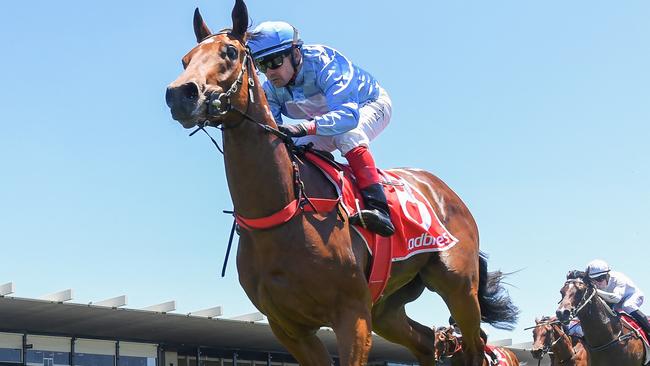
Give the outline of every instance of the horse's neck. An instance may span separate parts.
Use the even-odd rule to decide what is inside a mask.
[[[606,304],[598,298],[594,298],[590,303],[586,305],[578,315],[584,335],[584,337],[588,344],[594,347],[598,347],[611,341],[617,336],[621,329],[620,321],[605,308]]]
[[[260,126],[250,121],[244,121],[234,128],[223,130],[225,168],[230,192],[235,210],[238,214],[248,218],[255,218],[267,216],[282,209],[294,198],[293,175],[292,165],[285,146],[280,139],[273,135],[265,132]],[[263,90],[258,79],[254,76],[255,83],[254,90],[255,103],[251,102],[247,109],[249,115],[258,122],[263,124],[274,125]],[[235,119],[242,117],[236,115]]]

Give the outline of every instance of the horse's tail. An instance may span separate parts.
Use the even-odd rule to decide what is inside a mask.
[[[479,254],[479,283],[478,296],[481,313],[481,320],[499,329],[509,330],[513,330],[518,319],[520,310],[513,304],[508,292],[503,287],[501,281],[506,275],[500,271],[487,272],[487,255],[481,251]]]

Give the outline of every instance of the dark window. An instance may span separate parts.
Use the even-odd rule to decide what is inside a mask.
[[[69,360],[69,352],[41,351],[43,350],[27,350],[26,355],[26,363],[33,363],[41,365],[46,365],[51,363],[56,366],[65,366],[70,365]]]
[[[29,363],[33,363],[42,364],[44,355],[43,356],[43,351],[33,350],[27,350],[26,355],[26,362]]]
[[[114,361],[115,357],[111,355],[102,355],[82,353],[75,353],[74,360],[74,366],[114,366]]]
[[[14,362],[19,363],[21,362],[21,358],[22,350],[20,349],[16,349],[0,348],[0,362]]]
[[[70,353],[68,352],[52,352],[53,356],[53,362],[55,366],[60,365],[70,365]]]

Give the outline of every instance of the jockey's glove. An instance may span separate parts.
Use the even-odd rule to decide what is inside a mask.
[[[290,137],[302,137],[307,135],[311,135],[315,134],[316,130],[316,126],[314,122],[304,122],[299,124],[289,125],[278,125],[278,129],[285,134]]]

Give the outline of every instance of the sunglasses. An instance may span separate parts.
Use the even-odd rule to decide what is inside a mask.
[[[607,279],[607,275],[605,274],[606,275],[602,275],[592,279],[593,282],[602,282],[606,280]]]
[[[290,53],[285,52],[271,55],[259,60],[255,61],[257,69],[261,71],[262,73],[266,73],[268,69],[275,70],[282,66],[284,61],[284,57]]]

